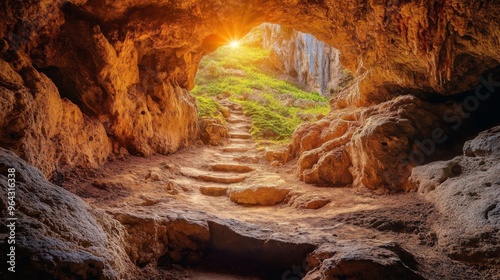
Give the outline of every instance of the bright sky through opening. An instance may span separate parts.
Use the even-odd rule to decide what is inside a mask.
[[[230,42],[229,45],[230,46],[233,48],[236,48],[240,46],[241,42],[234,40]]]

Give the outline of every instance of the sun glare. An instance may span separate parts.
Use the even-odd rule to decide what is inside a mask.
[[[234,40],[235,41],[231,41],[229,44],[230,47],[235,48],[239,47],[241,43],[241,42]]]

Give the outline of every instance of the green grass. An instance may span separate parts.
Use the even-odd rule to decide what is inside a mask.
[[[207,56],[201,61],[196,79],[196,86],[191,92],[196,96],[200,110],[200,116],[219,116],[217,104],[212,98],[221,94],[230,96],[230,100],[242,104],[245,114],[252,118],[252,125],[251,133],[254,139],[262,139],[279,140],[288,139],[299,124],[303,122],[299,115],[304,114],[316,115],[328,113],[329,107],[326,98],[315,92],[306,92],[285,81],[276,79],[270,67],[269,52],[258,48],[240,46],[239,48],[221,47],[215,52]],[[294,106],[284,106],[280,101],[280,95],[287,95],[292,96],[294,100],[302,99],[315,102],[313,107],[305,109]],[[249,100],[248,95],[252,96],[259,95],[258,100]]]
[[[213,99],[212,98],[201,95],[195,95],[196,101],[197,99],[198,109],[198,113],[200,117],[203,117],[218,118],[222,119],[221,106],[220,104]]]

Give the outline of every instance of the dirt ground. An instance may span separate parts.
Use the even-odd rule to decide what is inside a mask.
[[[237,232],[241,224],[252,226],[251,235],[263,235],[269,240],[281,240],[319,245],[340,240],[394,241],[413,254],[418,264],[418,271],[427,279],[486,279],[493,277],[480,268],[450,260],[445,253],[436,248],[437,237],[433,230],[441,216],[431,203],[424,201],[417,193],[377,194],[366,189],[317,187],[300,182],[295,175],[294,161],[282,166],[272,167],[264,158],[262,150],[250,137],[248,130],[250,122],[239,110],[233,110],[229,123],[231,137],[228,144],[223,146],[212,146],[196,145],[172,155],[166,156],[136,157],[130,156],[108,163],[100,170],[76,170],[62,177],[62,185],[95,207],[110,211],[140,212],[152,214],[173,211],[188,213],[200,213],[204,216],[231,221]],[[144,267],[159,278],[170,279],[265,279],[261,274],[249,272],[251,264],[246,268],[216,268],[221,265],[214,260],[198,266],[184,267],[174,265],[170,270],[159,272],[150,267]],[[270,198],[264,201],[253,201],[252,195]],[[247,194],[245,190],[261,190]],[[281,277],[276,279],[294,279]]]

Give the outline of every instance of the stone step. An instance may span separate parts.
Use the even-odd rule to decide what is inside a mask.
[[[240,104],[227,100],[220,100],[219,103],[224,106],[228,108],[232,111],[243,111],[242,106]]]
[[[257,155],[251,156],[245,155],[241,155],[243,156],[234,157],[234,161],[242,163],[258,163],[260,161],[261,157]]]
[[[251,135],[250,134],[240,133],[230,133],[230,138],[237,139],[251,139]]]
[[[184,176],[189,177],[199,181],[205,182],[225,184],[231,184],[238,183],[242,182],[249,177],[244,175],[239,175],[224,173],[209,172],[197,169],[191,168],[182,168],[180,173]]]
[[[246,123],[250,122],[249,121],[245,119],[240,118],[236,118],[233,117],[226,119],[227,122],[231,124]]]
[[[252,125],[250,124],[235,124],[234,126],[230,127],[230,129],[234,129],[243,130],[249,131],[251,129]]]
[[[228,153],[241,153],[248,152],[249,150],[248,148],[242,147],[226,147],[222,149],[223,152]]]
[[[233,138],[229,138],[230,145],[231,144],[237,144],[250,145],[254,145],[255,143],[251,138],[249,139]]]
[[[214,186],[201,186],[200,189],[200,193],[207,196],[212,196],[217,197],[222,196],[226,196],[227,194],[228,187]]]
[[[255,169],[251,167],[246,165],[230,164],[215,164],[210,167],[210,170],[219,172],[223,172],[242,173],[246,173],[254,171]]]
[[[282,203],[286,198],[290,190],[285,188],[274,186],[270,186],[268,187],[260,187],[238,188],[233,189],[229,190],[229,196],[230,200],[238,204],[253,205],[270,206]]]

